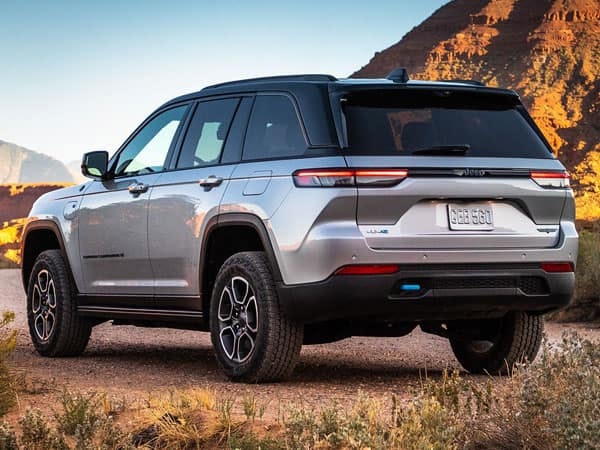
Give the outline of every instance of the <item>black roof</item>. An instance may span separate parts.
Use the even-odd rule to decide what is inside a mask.
[[[340,92],[357,90],[407,88],[423,89],[448,88],[455,90],[474,90],[500,94],[517,96],[515,92],[511,90],[486,86],[477,81],[471,80],[425,81],[417,80],[409,80],[405,82],[394,81],[390,79],[356,78],[338,79],[332,75],[322,74],[299,74],[256,78],[232,81],[208,86],[199,91],[184,95],[171,100],[167,104],[211,96],[259,92],[264,91],[281,91],[294,93],[310,87],[318,89],[326,89],[332,92]]]

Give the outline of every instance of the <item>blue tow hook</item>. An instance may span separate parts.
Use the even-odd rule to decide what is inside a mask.
[[[419,291],[421,290],[421,286],[418,284],[405,284],[401,285],[401,290],[406,291]]]

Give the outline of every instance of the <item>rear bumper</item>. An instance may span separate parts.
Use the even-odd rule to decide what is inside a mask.
[[[294,320],[306,323],[315,323],[329,320],[382,318],[403,321],[446,320],[491,317],[500,316],[509,311],[525,311],[542,313],[562,308],[569,304],[574,290],[575,273],[546,273],[536,264],[449,264],[401,266],[399,273],[387,275],[334,275],[321,282],[295,285],[278,284],[278,291],[281,304],[286,315]],[[422,288],[417,291],[404,291],[401,286],[407,284],[417,285]]]

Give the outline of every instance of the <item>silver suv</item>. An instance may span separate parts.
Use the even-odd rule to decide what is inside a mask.
[[[422,330],[448,338],[458,360],[470,373],[506,373],[517,361],[535,358],[543,335],[543,314],[568,305],[573,292],[578,237],[574,225],[575,211],[569,176],[513,91],[487,87],[473,81],[411,82],[402,68],[385,79],[339,79],[326,75],[281,76],[224,83],[170,101],[150,115],[109,160],[107,152],[85,153],[81,171],[93,181],[46,194],[34,204],[22,240],[22,278],[27,293],[29,329],[37,351],[44,356],[77,355],[84,351],[93,326],[110,319],[115,324],[209,330],[219,364],[230,379],[251,382],[279,380],[292,372],[302,345],[330,342],[352,336],[404,336],[420,325]]]

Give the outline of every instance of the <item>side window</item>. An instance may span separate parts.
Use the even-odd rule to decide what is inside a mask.
[[[237,98],[207,101],[199,103],[193,117],[186,135],[180,157],[177,163],[177,168],[190,168],[218,164],[232,120],[239,102]]]
[[[243,159],[248,160],[268,158],[277,158],[299,156],[304,154],[307,148],[306,142],[293,103],[284,95],[260,95],[256,97],[249,123],[243,153]]]
[[[139,175],[157,172],[163,170],[172,141],[188,107],[187,105],[170,109],[158,115],[143,127],[127,145],[119,155],[115,168],[115,176]]]

